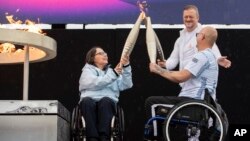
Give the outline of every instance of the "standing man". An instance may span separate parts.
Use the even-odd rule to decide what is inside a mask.
[[[183,16],[183,20],[185,27],[184,29],[180,31],[180,35],[178,39],[176,40],[173,51],[168,59],[164,61],[158,61],[158,65],[162,67],[166,67],[169,71],[173,69],[179,64],[179,70],[182,70],[193,57],[193,56],[197,51],[196,45],[197,45],[196,37],[196,33],[199,33],[202,28],[201,24],[199,22],[199,13],[198,8],[194,5],[188,5],[184,7]],[[231,62],[232,61],[228,60],[226,56],[221,56],[221,54],[216,44],[214,44],[212,48],[212,51],[216,57],[216,59],[219,65],[225,68],[229,68],[231,66]]]

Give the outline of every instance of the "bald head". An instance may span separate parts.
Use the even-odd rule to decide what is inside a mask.
[[[210,26],[206,26],[208,27],[205,27],[200,31],[205,34],[205,39],[208,45],[210,45],[212,47],[215,42],[216,42],[218,35],[217,30],[214,28]]]

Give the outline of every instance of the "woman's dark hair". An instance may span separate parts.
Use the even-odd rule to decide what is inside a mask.
[[[95,46],[93,47],[87,52],[86,57],[86,61],[85,59],[86,63],[93,65],[95,65],[94,60],[94,59],[96,52],[97,47],[98,48],[102,48],[98,46]]]

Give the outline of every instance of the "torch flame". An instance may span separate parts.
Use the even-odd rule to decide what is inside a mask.
[[[4,44],[0,44],[0,53],[19,53],[25,50],[25,46],[23,49],[16,49],[15,45],[14,45],[10,43],[2,43]],[[28,19],[26,21],[25,19],[25,23],[26,27],[25,25],[26,28],[23,29],[24,31],[31,32],[39,34],[45,35],[45,33],[43,33],[41,29],[34,25],[36,24],[35,22]],[[8,15],[8,13],[4,13],[6,14],[6,18],[8,22],[16,27],[17,27],[23,23],[21,20],[15,20],[13,15]],[[2,27],[0,23],[0,28],[3,28],[3,25]],[[19,11],[19,9],[16,10]],[[34,48],[29,48],[32,49]]]
[[[42,30],[39,28],[35,26],[35,22],[34,22],[30,20],[26,20],[25,22],[26,26],[27,24],[29,28],[25,31],[41,34],[43,34]]]
[[[17,20],[17,21],[13,19],[13,15],[7,15],[6,18],[10,24],[22,24],[22,21],[21,20]]]
[[[16,51],[15,46],[13,44],[9,43],[2,43],[4,44],[0,44],[0,53],[12,53]]]

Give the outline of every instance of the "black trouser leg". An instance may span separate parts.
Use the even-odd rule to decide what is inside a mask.
[[[85,120],[86,126],[86,137],[89,138],[99,138],[99,136],[97,128],[97,115],[96,108],[97,102],[92,99],[88,97],[84,97],[86,98],[83,98],[80,104],[81,108],[81,112]]]
[[[111,121],[113,116],[115,113],[115,104],[113,100],[107,97],[105,97],[101,99],[98,103],[98,124],[99,122],[98,126],[99,134],[100,136],[108,139],[109,138],[110,138]]]

